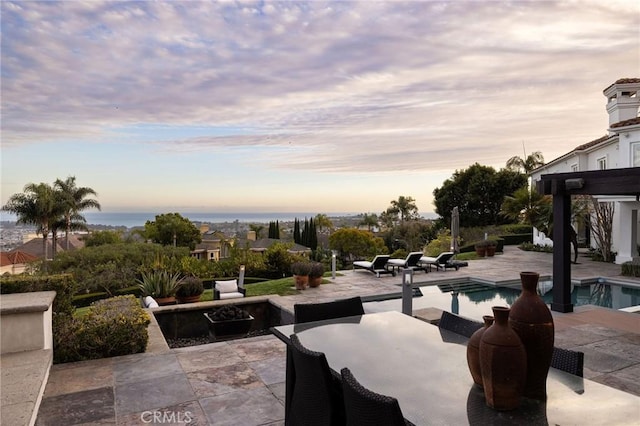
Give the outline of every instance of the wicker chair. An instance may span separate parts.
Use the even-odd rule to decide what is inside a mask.
[[[290,351],[295,377],[292,387],[292,392],[290,406],[286,415],[286,425],[337,425],[344,424],[344,406],[341,386],[338,378],[332,375],[324,353],[312,351],[303,346],[295,334],[290,337]]]
[[[361,385],[355,378],[349,369],[345,367],[341,371],[347,426],[372,426],[376,425],[385,426],[404,426],[411,423],[406,423],[398,402],[396,398],[379,394],[372,391]]]
[[[438,324],[440,328],[451,331],[469,338],[477,330],[483,326],[483,323],[471,320],[451,313],[447,311],[443,311],[441,318]]]
[[[364,315],[364,309],[360,296],[351,298],[322,303],[302,304],[294,304],[294,321],[296,324],[351,316]]]
[[[551,362],[551,367],[561,370],[580,377],[583,377],[584,356],[584,352],[575,351],[554,347]]]

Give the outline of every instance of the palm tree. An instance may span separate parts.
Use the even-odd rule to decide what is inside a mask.
[[[43,250],[45,262],[48,258],[48,253],[47,240],[53,224],[61,215],[60,206],[57,200],[56,191],[49,185],[45,183],[36,184],[30,183],[24,187],[24,192],[15,194],[10,197],[6,205],[2,206],[2,210],[16,214],[18,218],[16,224],[27,224],[37,226],[36,232],[43,235]]]
[[[395,213],[400,215],[400,221],[403,222],[406,220],[414,219],[418,217],[418,209],[415,203],[415,199],[413,197],[399,196],[398,200],[391,200],[391,207],[386,210],[391,212],[389,213]]]
[[[534,226],[539,225],[548,221],[548,217],[550,210],[551,197],[539,194],[534,187],[530,190],[525,186],[514,192],[512,196],[505,196],[504,200],[501,206],[501,214],[510,219],[518,221],[520,223],[530,224]]]
[[[369,231],[372,231],[372,228],[378,225],[378,216],[374,213],[364,213],[363,218],[359,224],[361,225],[365,225],[367,226]]]
[[[528,174],[535,169],[540,166],[544,165],[544,159],[542,154],[539,150],[529,155],[524,159],[518,156],[511,157],[506,164],[506,168],[510,170],[516,171],[520,171],[524,170],[525,173]]]
[[[259,224],[250,224],[249,226],[250,230],[255,232],[256,236],[256,239],[259,240],[260,238],[261,231],[264,229],[264,226]]]
[[[57,179],[53,186],[60,194],[64,213],[63,213],[65,225],[65,238],[66,250],[69,250],[69,235],[72,230],[86,229],[86,220],[79,212],[92,208],[100,210],[101,206],[97,200],[87,197],[91,195],[98,195],[93,189],[88,187],[76,187],[76,177],[70,176],[64,181]]]
[[[326,214],[317,214],[314,219],[316,227],[320,230],[321,233],[326,228],[330,230],[333,229],[334,226],[331,220],[330,220]]]

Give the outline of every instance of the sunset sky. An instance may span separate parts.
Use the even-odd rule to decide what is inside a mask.
[[[79,185],[94,188],[104,211],[261,212],[380,213],[401,195],[414,197],[421,214],[434,211],[432,191],[455,172],[476,163],[502,168],[510,157],[540,150],[547,161],[608,133],[605,88],[621,77],[640,77],[640,4],[636,1],[579,1],[411,1],[313,1],[135,2],[93,1],[1,2],[1,204],[26,185],[75,175]]]

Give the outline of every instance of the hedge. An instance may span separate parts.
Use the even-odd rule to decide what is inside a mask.
[[[499,235],[504,241],[504,245],[519,245],[526,242],[533,243],[533,235],[530,231],[529,233],[511,234]]]
[[[52,290],[56,292],[56,296],[54,300],[52,309],[54,314],[54,326],[56,317],[67,316],[71,316],[75,310],[72,300],[74,294],[76,290],[76,282],[71,274],[60,274],[58,275],[39,276],[27,275],[20,275],[4,276],[0,278],[0,293],[5,294],[35,292]]]
[[[621,266],[622,266],[621,271],[621,275],[625,276],[640,277],[640,262],[636,261],[632,261],[628,262],[624,262]]]
[[[54,348],[54,363],[61,363],[103,358],[144,352],[149,339],[147,328],[150,321],[147,313],[142,309],[138,300],[132,295],[113,297],[109,299],[101,300],[93,304],[85,315],[67,322],[58,331],[58,339],[57,344]]]

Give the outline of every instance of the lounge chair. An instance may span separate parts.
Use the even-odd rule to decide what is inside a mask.
[[[441,268],[446,271],[447,266],[454,254],[453,252],[444,252],[434,258],[435,257],[422,256],[420,260],[419,259],[419,264],[426,270],[427,266],[430,271],[432,266],[435,266],[438,271]],[[448,267],[454,267],[457,271],[459,268],[459,264],[452,264],[453,266]]]
[[[443,311],[437,326],[442,329],[448,330],[469,338],[474,332],[483,327],[483,323],[471,320],[449,312]]]
[[[575,351],[554,347],[552,355],[551,367],[565,371],[576,376],[583,377],[584,353],[579,351]]]
[[[214,293],[214,300],[221,300],[233,298],[241,298],[245,297],[246,293],[245,288],[239,286],[238,282],[235,278],[234,280],[218,281],[214,281],[214,285],[213,289]]]
[[[413,269],[420,268],[419,264],[418,264],[420,260],[423,256],[423,252],[419,251],[420,252],[413,252],[409,253],[405,259],[390,259],[387,264],[387,267],[391,267],[393,269],[398,271],[402,268],[407,269]]]
[[[395,271],[393,268],[389,269],[386,266],[390,258],[390,255],[377,255],[371,262],[362,260],[353,262],[354,269],[357,268],[365,269],[369,271],[374,273],[378,277],[382,274],[391,274],[395,277]]]

